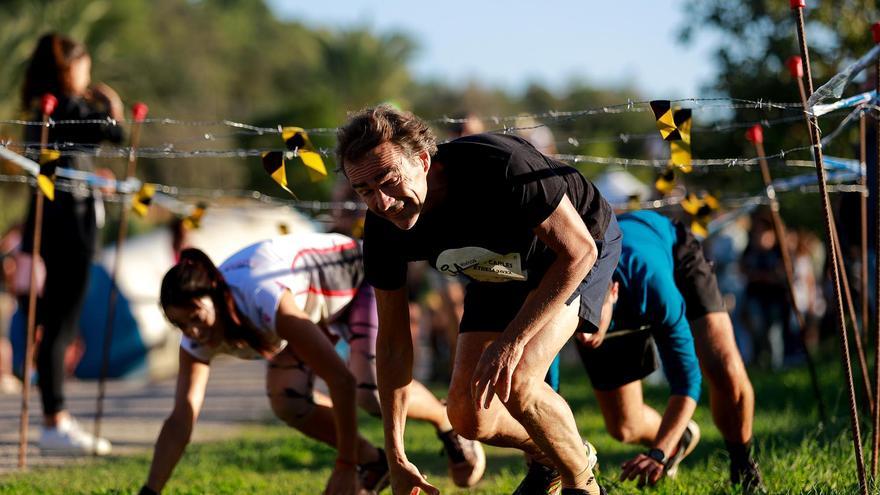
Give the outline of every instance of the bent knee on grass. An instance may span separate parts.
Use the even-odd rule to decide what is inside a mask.
[[[278,394],[274,394],[269,397],[271,407],[275,415],[287,425],[296,428],[300,428],[314,411],[316,407],[314,400],[310,397],[304,396],[291,396],[282,392]]]

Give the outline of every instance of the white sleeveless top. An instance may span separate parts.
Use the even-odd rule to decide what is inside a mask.
[[[283,294],[288,290],[293,296],[296,304],[313,323],[326,325],[334,321],[349,305],[364,279],[361,247],[358,242],[341,234],[308,233],[287,235],[253,244],[234,254],[218,267],[229,286],[238,312],[260,331],[265,332],[275,344],[278,353],[288,344],[276,332],[276,314]],[[223,353],[246,359],[258,359],[262,356],[250,347],[238,348],[225,343],[210,348],[183,335],[180,346],[198,360],[208,362],[217,354]]]

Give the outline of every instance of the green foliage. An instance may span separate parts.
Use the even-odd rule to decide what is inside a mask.
[[[142,100],[150,106],[150,116],[194,120],[218,120],[224,118],[270,127],[280,124],[332,128],[343,121],[348,111],[389,100],[428,118],[466,111],[487,115],[507,115],[551,109],[567,110],[605,105],[638,98],[633,89],[601,90],[576,82],[558,95],[533,84],[521,96],[473,84],[462,88],[412,80],[408,66],[417,48],[411,39],[397,33],[377,33],[357,27],[340,30],[311,29],[296,22],[279,20],[262,0],[133,0],[121,3],[103,0],[61,0],[37,2],[11,2],[0,14],[0,50],[9,55],[0,72],[0,115],[18,116],[17,94],[23,69],[38,36],[52,29],[85,42],[93,55],[93,78],[115,87],[127,104]],[[141,160],[139,174],[143,179],[191,187],[257,188],[280,196],[284,194],[263,172],[257,157],[242,159],[215,159]],[[625,133],[652,131],[652,119],[636,114],[565,120],[553,128],[559,151],[575,153],[607,153],[639,156],[642,142],[600,144],[592,141]],[[169,125],[147,125],[140,146],[182,150],[282,147],[277,134],[255,135],[220,126],[212,128]],[[303,199],[327,199],[332,180],[312,185],[296,162],[288,169],[293,190]],[[314,145],[330,151],[336,143],[332,132],[312,135]],[[7,125],[0,134],[16,140],[21,128]],[[122,160],[101,160],[101,164],[123,173]],[[438,123],[437,133],[444,139],[448,131]],[[503,125],[488,123],[491,130]],[[331,157],[327,168],[336,168]]]
[[[790,56],[799,55],[795,21],[787,1],[745,0],[734,2],[719,0],[688,0],[683,10],[688,21],[681,31],[681,40],[687,44],[715,43],[715,58],[719,76],[705,90],[736,98],[781,102],[800,102],[798,86],[784,64]],[[810,52],[810,62],[815,88],[874,46],[869,26],[880,17],[880,8],[875,0],[846,0],[831,2],[809,2],[806,10],[806,36]],[[743,137],[744,130],[721,134],[699,134],[695,139],[695,151],[710,156],[754,156],[754,150]],[[792,123],[765,128],[765,143],[768,153],[808,145],[809,139],[804,122],[796,120]],[[831,155],[853,157],[857,130],[853,129],[833,142],[825,151]],[[783,112],[741,108],[733,111],[731,119],[741,123],[782,116]],[[844,114],[820,119],[820,125],[827,133],[836,128]],[[866,90],[856,82],[848,88],[846,95]],[[810,155],[804,151],[797,158],[810,159]]]

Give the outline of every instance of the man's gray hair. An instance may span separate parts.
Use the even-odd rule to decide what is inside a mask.
[[[437,153],[436,137],[425,122],[410,112],[399,110],[388,104],[384,104],[363,109],[351,115],[348,122],[337,130],[337,143],[336,153],[339,169],[345,175],[345,165],[359,161],[364,155],[379,145],[389,142],[402,149],[406,154],[413,155],[426,151],[432,156]]]

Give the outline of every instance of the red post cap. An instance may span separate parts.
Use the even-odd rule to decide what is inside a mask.
[[[880,44],[880,22],[875,22],[872,26],[871,28],[873,37],[873,39],[876,43]]]
[[[42,113],[47,116],[51,115],[57,107],[58,100],[52,93],[47,93],[42,96],[41,105]]]
[[[790,0],[790,3],[791,9],[800,9],[805,8],[806,4],[806,0]]]
[[[763,130],[761,124],[756,124],[749,129],[748,129],[745,135],[747,140],[751,142],[756,144],[763,143]]]
[[[132,107],[133,118],[135,122],[141,122],[145,119],[149,109],[147,105],[141,102],[136,102]]]
[[[788,58],[786,64],[792,77],[799,78],[803,77],[804,73],[802,58],[796,55]]]

